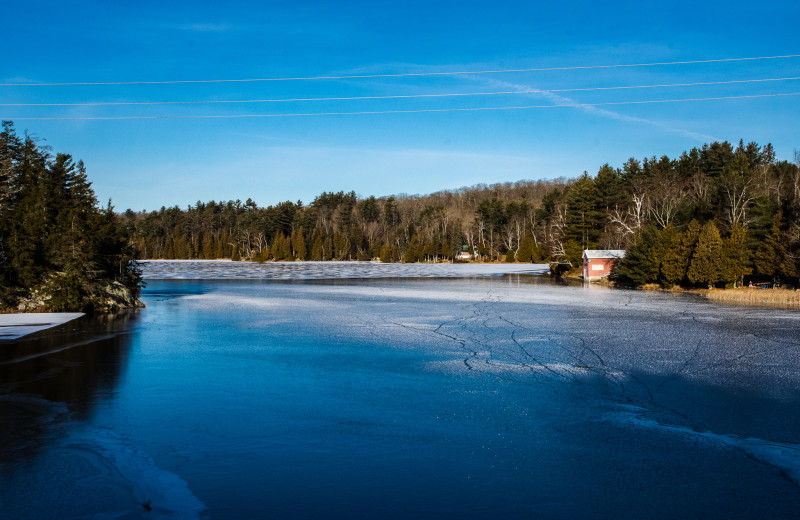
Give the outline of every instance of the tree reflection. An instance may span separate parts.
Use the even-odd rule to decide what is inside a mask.
[[[84,420],[90,418],[96,405],[114,391],[127,361],[137,311],[127,311],[111,315],[102,315],[80,318],[64,325],[15,340],[0,342],[0,464],[9,463],[35,454],[60,425],[71,419]]]

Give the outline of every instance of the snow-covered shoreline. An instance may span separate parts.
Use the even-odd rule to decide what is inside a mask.
[[[9,340],[17,339],[26,335],[63,324],[80,317],[84,315],[83,313],[15,313],[11,314],[0,314],[0,340]]]

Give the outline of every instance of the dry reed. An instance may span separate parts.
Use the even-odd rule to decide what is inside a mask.
[[[709,299],[717,301],[745,303],[748,304],[764,304],[800,307],[800,291],[783,289],[757,289],[744,287],[746,288],[742,288],[719,290],[721,289],[703,291],[702,294]]]

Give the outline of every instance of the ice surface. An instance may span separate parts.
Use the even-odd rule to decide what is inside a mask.
[[[144,278],[153,280],[164,279],[265,279],[292,280],[380,278],[447,277],[463,277],[496,276],[507,274],[541,274],[550,270],[547,264],[448,264],[353,262],[330,261],[326,262],[236,262],[221,260],[150,260],[142,262]]]
[[[60,325],[84,315],[83,313],[19,313],[17,314],[0,314],[0,340],[5,339],[15,339],[42,330]]]
[[[177,475],[159,468],[150,456],[141,449],[110,430],[94,430],[87,433],[84,438],[73,439],[73,449],[88,449],[100,455],[113,471],[107,476],[129,490],[138,505],[147,504],[151,509],[142,517],[181,520],[191,520],[199,518],[200,513],[205,510],[205,506],[189,489],[187,483]],[[121,511],[105,511],[95,517],[106,518],[131,514],[123,508]]]
[[[47,469],[33,474],[30,481],[11,480],[3,482],[5,487],[0,494],[0,513],[4,518],[27,519],[50,518],[113,519],[156,518],[170,520],[195,520],[207,508],[189,489],[187,483],[177,475],[158,467],[150,456],[141,448],[109,429],[91,429],[66,437],[52,446],[39,462]]]
[[[617,290],[599,286],[559,285],[547,277],[504,272],[530,266],[331,263],[148,262],[143,266],[149,282],[142,296],[149,306],[135,316],[118,357],[102,358],[109,346],[61,349],[77,339],[44,345],[38,350],[8,354],[14,363],[0,366],[0,378],[33,395],[49,388],[67,395],[86,375],[68,376],[79,363],[98,374],[97,403],[81,413],[82,400],[66,401],[74,415],[62,434],[56,426],[40,435],[41,456],[20,461],[3,491],[22,503],[60,502],[79,511],[87,499],[98,514],[110,517],[317,518],[695,518],[792,518],[800,506],[797,446],[800,441],[800,313],[780,309],[732,307],[690,295]],[[105,378],[116,370],[125,377]]]
[[[785,470],[787,475],[800,487],[800,444],[775,442],[751,437],[743,438],[736,435],[716,433],[709,431],[700,431],[683,426],[678,426],[660,423],[654,420],[645,418],[643,414],[641,408],[638,414],[627,410],[611,416],[620,422],[644,428],[653,429],[691,437],[720,446],[738,448],[764,462]]]

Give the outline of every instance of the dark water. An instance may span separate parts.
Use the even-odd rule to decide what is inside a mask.
[[[723,306],[691,297],[555,285],[547,278],[515,275],[495,278],[267,281],[257,280],[150,280],[144,295],[148,308],[114,317],[83,319],[12,342],[0,342],[0,518],[798,518],[800,497],[800,312]]]

